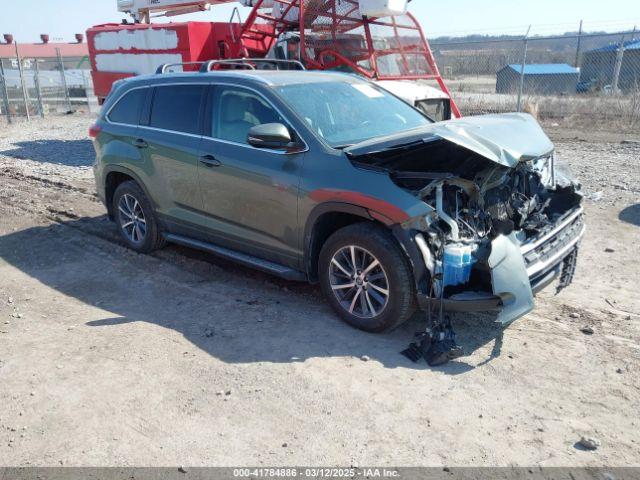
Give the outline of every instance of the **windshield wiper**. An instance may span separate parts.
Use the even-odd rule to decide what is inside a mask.
[[[403,156],[407,150],[419,149],[424,147],[428,142],[424,139],[402,144],[395,144],[383,149],[364,153],[368,157],[370,157],[373,161],[368,163],[374,166],[382,166],[388,163],[394,162],[397,158]],[[362,155],[355,155],[360,156]]]
[[[343,145],[333,146],[334,149],[343,150],[356,144],[345,144]]]

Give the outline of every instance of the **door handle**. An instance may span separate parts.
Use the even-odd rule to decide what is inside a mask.
[[[140,139],[136,139],[133,143],[135,147],[140,148],[146,148],[148,147],[148,143],[144,140],[139,138]]]
[[[223,164],[212,155],[207,154],[200,157],[200,163],[210,168],[213,167],[218,167],[222,165]]]

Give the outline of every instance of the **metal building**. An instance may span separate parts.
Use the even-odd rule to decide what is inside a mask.
[[[617,88],[624,92],[640,89],[640,39],[636,39],[621,43],[613,44],[597,49],[588,51],[583,54],[580,82],[582,91],[600,91]]]
[[[580,70],[567,64],[530,64],[524,66],[524,72],[523,91],[528,94],[542,94],[549,95],[568,94],[575,93],[580,76]],[[522,65],[512,64],[504,67],[497,72],[496,93],[507,94],[517,93],[519,88],[522,69]]]

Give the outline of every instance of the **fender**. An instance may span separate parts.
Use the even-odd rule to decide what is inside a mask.
[[[106,202],[106,181],[110,173],[121,173],[131,177],[138,185],[142,189],[146,196],[149,200],[154,208],[156,208],[157,204],[152,197],[149,192],[145,184],[135,172],[126,167],[120,165],[114,164],[109,164],[104,167],[103,174],[103,181],[105,189],[105,204]],[[111,205],[107,204],[106,206],[110,219],[113,214]]]
[[[426,293],[428,282],[428,272],[418,248],[415,244],[414,237],[416,232],[403,229],[399,224],[395,223],[385,215],[360,205],[332,201],[317,205],[311,212],[306,223],[304,233],[304,267],[310,280],[314,280],[312,260],[315,247],[312,243],[314,236],[314,229],[319,218],[326,213],[345,213],[357,216],[370,221],[377,220],[387,226],[400,245],[411,265],[417,292]]]
[[[309,197],[313,200],[319,203],[338,202],[362,207],[366,209],[372,217],[389,226],[407,221],[409,217],[405,211],[390,203],[372,196],[353,191],[349,191],[329,189],[318,189],[309,193]]]
[[[317,221],[323,214],[330,213],[346,213],[360,217],[364,220],[372,220],[374,219],[366,208],[348,203],[338,202],[326,202],[315,206],[307,218],[305,226],[303,243],[304,247],[304,268],[310,280],[313,279],[312,253],[313,249],[312,241],[314,237],[314,231]]]
[[[416,291],[420,294],[429,295],[429,290],[430,278],[431,274],[427,268],[424,260],[415,242],[415,237],[418,231],[414,230],[408,230],[403,228],[399,225],[395,225],[391,230],[394,236],[400,245],[411,265]]]

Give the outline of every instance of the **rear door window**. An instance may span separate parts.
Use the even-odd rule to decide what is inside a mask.
[[[137,126],[139,121],[146,97],[148,89],[146,88],[140,88],[129,91],[121,98],[110,111],[108,115],[109,122],[119,123]]]
[[[171,86],[162,86],[156,87],[151,108],[150,122],[149,123],[151,127],[191,134],[200,134],[200,123],[201,109],[204,103],[203,97],[206,90],[205,85],[173,85]]]

